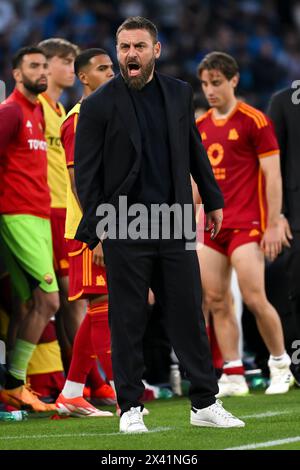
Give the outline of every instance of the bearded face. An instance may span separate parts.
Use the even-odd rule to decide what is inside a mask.
[[[117,47],[117,54],[121,73],[125,81],[129,88],[140,90],[152,79],[156,58],[158,58],[160,54],[160,42],[155,43],[152,36],[147,30],[141,29],[137,29],[135,30],[123,30],[119,32]]]
[[[22,81],[25,88],[31,93],[35,95],[42,93],[47,90],[47,78],[46,76],[42,76],[36,80],[32,80],[23,73],[22,76]]]
[[[22,84],[25,90],[29,92],[34,95],[37,95],[42,92],[46,91],[48,83],[48,64],[45,56],[41,53],[30,53],[24,55],[21,64],[14,71],[14,77],[17,83]]]
[[[152,77],[155,63],[155,57],[153,56],[147,63],[143,65],[139,63],[138,59],[131,59],[130,57],[125,66],[120,64],[121,73],[128,87],[134,89],[141,90]]]

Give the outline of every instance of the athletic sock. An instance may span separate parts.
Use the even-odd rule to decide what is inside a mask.
[[[285,363],[290,362],[290,358],[286,351],[281,355],[279,356],[270,355],[270,361],[275,365],[281,365],[281,363]]]
[[[71,381],[70,380],[66,380],[66,382],[62,391],[62,395],[66,398],[71,398],[82,397],[83,395],[84,383],[80,383]]]
[[[25,340],[17,338],[15,345],[12,351],[11,357],[11,361],[9,367],[9,374],[19,381],[26,382],[26,375],[28,364],[35,349],[36,345]]]
[[[108,320],[108,302],[106,301],[89,307],[88,313],[91,317],[92,326],[91,331],[91,340],[94,348],[94,352],[97,356],[106,376],[108,380],[113,380],[113,375],[111,357],[111,341],[109,325]]]
[[[91,320],[90,315],[86,314],[83,321],[80,326],[78,330],[74,341],[72,359],[68,373],[67,380],[70,381],[82,384],[86,384],[87,377],[93,366],[95,361],[95,357],[94,351],[91,340]]]
[[[242,362],[241,359],[236,359],[238,360],[229,361],[224,362],[223,371],[226,375],[243,375],[245,374],[245,370]]]
[[[95,358],[94,363],[88,375],[87,380],[88,385],[90,386],[92,390],[96,390],[107,382],[103,379],[98,368],[97,359],[96,360]]]

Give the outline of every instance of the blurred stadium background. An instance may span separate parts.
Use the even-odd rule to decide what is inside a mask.
[[[200,90],[196,75],[196,66],[205,54],[213,50],[221,50],[232,54],[239,63],[241,75],[239,93],[249,103],[264,110],[273,91],[288,85],[294,80],[300,78],[300,0],[294,0],[0,0],[0,78],[6,82],[7,94],[11,92],[13,85],[11,74],[11,56],[17,49],[25,45],[35,44],[43,39],[55,36],[63,37],[77,44],[83,49],[90,47],[103,47],[115,58],[115,31],[125,17],[139,15],[149,17],[158,27],[163,48],[158,67],[160,71],[173,75],[191,83],[196,93]],[[79,84],[65,93],[62,100],[68,109],[77,99],[80,94]]]

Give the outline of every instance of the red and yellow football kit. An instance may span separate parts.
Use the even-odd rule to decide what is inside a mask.
[[[51,217],[50,215],[53,244],[54,266],[56,272],[59,277],[63,277],[68,275],[69,262],[68,261],[68,253],[64,235],[64,231],[66,215],[67,192],[66,179],[65,157],[63,148],[60,137],[60,127],[66,115],[64,108],[61,103],[54,103],[46,92],[38,96],[41,106],[45,129],[45,135],[47,143],[48,177],[48,184],[50,189],[51,199]]]
[[[211,240],[208,231],[204,236],[205,244],[228,256],[239,246],[254,241],[259,242],[261,238],[261,232],[265,230],[266,213],[267,209],[265,200],[263,175],[258,160],[279,153],[279,148],[271,121],[260,111],[240,101],[227,119],[214,119],[213,110],[209,111],[197,120],[197,126],[214,172],[215,177],[223,194],[225,202],[223,224],[220,232],[215,240]]]
[[[0,107],[0,123],[1,127],[0,142],[1,161],[0,166],[0,214],[28,214],[48,219],[50,215],[50,197],[47,182],[47,147],[40,123],[35,114],[37,103],[33,104],[21,93],[16,88]]]
[[[108,322],[108,300],[101,300],[96,304],[89,304],[87,313],[75,337],[72,359],[67,379],[74,382],[85,383],[88,371],[91,371],[95,364],[95,357],[98,357],[107,378],[112,381],[112,372],[110,338],[110,332]],[[108,293],[107,288],[106,272],[104,268],[93,263],[93,254],[86,244],[73,239],[82,216],[82,211],[72,190],[70,176],[67,176],[67,212],[65,232],[69,254],[69,300],[74,300],[82,298],[87,298],[92,295],[103,295]],[[71,169],[74,165],[74,151],[76,127],[80,108],[79,102],[68,114],[61,128],[61,140],[65,151],[67,167]]]
[[[67,181],[67,213],[65,231],[65,237],[67,240],[69,259],[69,300],[74,300],[88,296],[90,294],[107,294],[107,284],[105,268],[98,266],[93,263],[93,254],[86,244],[78,241],[74,239],[76,231],[82,216],[82,212],[72,190],[69,175]],[[61,140],[65,151],[67,167],[71,169],[74,165],[74,150],[76,126],[80,107],[79,103],[71,109],[61,127]]]

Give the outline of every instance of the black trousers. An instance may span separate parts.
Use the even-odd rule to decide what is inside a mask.
[[[185,251],[185,240],[114,240],[106,239],[103,243],[109,294],[109,316],[112,345],[112,362],[118,402],[123,412],[140,405],[140,398],[144,389],[142,378],[144,370],[143,353],[143,338],[147,322],[147,303],[149,286],[153,289],[157,301],[160,305],[167,332],[175,352],[191,383],[190,398],[193,406],[200,409],[209,406],[215,402],[215,396],[218,392],[217,380],[214,371],[201,305],[201,286],[198,261],[196,251]]]
[[[291,302],[291,307],[295,322],[297,330],[295,333],[296,340],[300,338],[300,231],[293,231],[293,239],[291,242],[291,247],[289,250],[287,262],[287,273],[289,284],[289,299]]]

